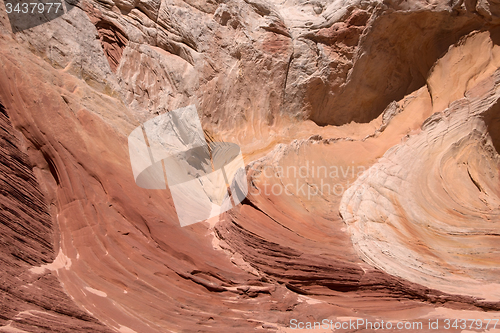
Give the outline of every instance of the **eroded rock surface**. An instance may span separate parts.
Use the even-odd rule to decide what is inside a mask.
[[[282,2],[255,0],[221,2],[189,0],[85,1],[57,19],[21,32],[13,32],[0,2],[0,87],[2,142],[1,176],[2,234],[2,294],[0,332],[29,332],[207,332],[290,331],[289,320],[313,321],[353,318],[421,321],[448,318],[498,319],[498,243],[498,67],[498,3],[491,1],[343,1]],[[236,209],[203,223],[180,227],[169,190],[146,190],[135,185],[127,144],[128,135],[149,118],[195,103],[204,129],[214,140],[238,143],[245,159],[250,194]]]
[[[486,32],[468,37],[464,42],[452,48],[445,57],[437,62],[429,79],[433,100],[433,108],[439,110],[423,123],[421,132],[408,138],[402,143],[393,147],[350,188],[344,196],[340,211],[347,224],[354,245],[365,261],[394,275],[434,288],[456,294],[465,294],[496,302],[500,300],[498,289],[498,256],[499,175],[498,170],[500,158],[496,149],[498,118],[498,48]],[[457,73],[449,64],[458,65],[466,60],[470,70]],[[471,56],[475,51],[481,52],[476,56]]]
[[[54,230],[49,208],[43,197],[42,191],[33,171],[33,166],[25,152],[19,133],[13,128],[5,108],[0,103],[0,160],[1,208],[0,212],[1,230],[0,255],[2,267],[1,281],[0,332],[34,332],[43,331],[66,332],[70,330],[100,332],[110,332],[112,331],[74,304],[73,300],[65,292],[55,274],[32,275],[31,271],[35,267],[40,266],[55,269],[61,260],[61,256],[56,256],[54,244]],[[53,170],[54,166],[47,165],[49,170]]]

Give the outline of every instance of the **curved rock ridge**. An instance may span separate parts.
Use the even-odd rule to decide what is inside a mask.
[[[142,333],[155,332],[291,332],[290,320],[315,321],[354,318],[391,321],[408,320],[420,322],[445,318],[497,319],[500,306],[495,293],[484,297],[482,284],[495,284],[497,195],[499,128],[497,107],[498,31],[497,3],[493,1],[299,1],[235,0],[220,2],[189,0],[86,0],[58,19],[20,32],[12,31],[1,0],[0,9],[0,99],[7,112],[0,112],[0,123],[17,136],[5,135],[6,160],[1,169],[2,197],[5,241],[15,247],[3,246],[0,257],[11,269],[0,272],[0,281],[7,281],[1,304],[1,331],[49,332],[53,331]],[[146,189],[136,185],[127,142],[130,134],[150,119],[194,103],[204,134],[217,141],[239,144],[247,172],[249,195],[237,208],[201,223],[180,227],[170,189]],[[387,164],[398,168],[379,169],[406,178],[384,200],[385,182],[369,172]],[[390,215],[402,227],[393,233],[381,214]],[[399,256],[375,251],[389,242]],[[379,234],[359,225],[377,226]],[[467,282],[478,286],[467,290]],[[359,193],[362,205],[355,204]]]
[[[450,50],[447,55],[437,62],[429,79],[433,110],[440,109],[423,123],[421,132],[411,136],[392,148],[374,165],[355,181],[353,186],[347,190],[342,199],[340,210],[355,248],[365,262],[388,273],[425,286],[454,294],[468,295],[489,301],[500,302],[499,276],[500,232],[499,216],[500,210],[500,157],[497,151],[500,86],[499,56],[500,47],[493,43],[488,32],[472,34]],[[457,66],[467,60],[468,70],[457,73]]]
[[[2,55],[1,84],[0,95],[11,115],[11,119],[24,136],[33,163],[40,171],[48,201],[53,207],[52,217],[57,224],[56,247],[60,252],[60,259],[47,269],[35,266],[30,272],[31,278],[43,280],[56,276],[72,299],[86,314],[98,319],[112,330],[122,332],[162,332],[188,330],[192,327],[209,332],[249,330],[262,325],[263,320],[271,321],[269,306],[263,306],[261,302],[249,301],[247,296],[237,288],[262,292],[270,304],[278,302],[285,293],[278,296],[270,295],[273,286],[233,267],[224,255],[214,251],[205,226],[197,225],[181,228],[178,223],[169,190],[153,191],[138,188],[133,179],[127,146],[127,136],[134,128],[132,119],[123,103],[94,90],[71,75],[59,72],[24,50],[10,47],[7,40],[2,40],[2,49],[10,50]],[[74,330],[85,331],[85,326]],[[105,112],[107,119],[98,114]]]
[[[404,139],[406,133],[420,131],[420,124],[432,113],[432,106],[428,92],[424,87],[400,103],[395,103],[387,110],[386,115],[392,114],[392,119],[387,127],[381,126],[379,130],[363,139],[345,139],[329,140],[316,136],[306,140],[298,140],[289,145],[280,145],[266,156],[249,164],[250,189],[248,200],[238,209],[223,217],[215,227],[219,247],[231,255],[234,262],[243,269],[281,284],[298,293],[315,297],[323,301],[354,308],[359,313],[370,313],[375,302],[377,306],[377,315],[390,313],[395,307],[395,302],[406,310],[418,308],[418,300],[466,309],[472,306],[488,309],[498,309],[500,303],[484,301],[465,296],[460,292],[451,293],[417,281],[407,282],[391,271],[392,277],[376,267],[369,267],[361,261],[351,244],[358,239],[351,239],[338,212],[342,196],[363,172],[368,169],[388,148]],[[418,122],[416,112],[421,112],[422,121]],[[401,110],[394,116],[395,109]],[[379,301],[382,294],[385,301]]]
[[[56,256],[53,245],[55,230],[50,214],[50,209],[44,199],[43,188],[38,181],[29,158],[26,153],[21,134],[13,128],[11,121],[4,107],[0,102],[0,234],[0,262],[2,266],[2,273],[0,279],[0,332],[38,332],[42,331],[63,332],[71,331],[113,332],[77,306],[65,292],[56,276],[51,274],[45,274],[40,277],[31,273],[33,269],[39,268],[43,271],[56,269],[62,257],[61,252]]]
[[[495,23],[496,2],[484,2],[414,1],[406,2],[382,1],[316,1],[312,2],[236,1],[206,4],[196,1],[165,0],[117,1],[85,1],[65,16],[37,27],[15,34],[17,40],[47,60],[56,68],[63,68],[84,80],[97,89],[120,96],[143,121],[156,114],[194,103],[201,112],[203,125],[212,132],[234,137],[236,143],[255,144],[259,149],[279,143],[289,142],[298,121],[311,120],[320,125],[342,125],[352,121],[369,122],[375,118],[394,100],[399,100],[422,86],[432,65],[462,36],[476,29],[486,29]]]

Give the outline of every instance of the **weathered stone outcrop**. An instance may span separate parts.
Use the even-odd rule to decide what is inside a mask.
[[[498,218],[500,203],[498,170],[500,159],[496,150],[497,140],[499,86],[498,59],[499,46],[492,41],[488,32],[471,35],[449,50],[446,56],[436,63],[428,80],[435,113],[424,122],[420,133],[408,137],[402,143],[391,148],[381,159],[356,181],[344,196],[340,209],[355,247],[365,261],[389,273],[426,286],[451,293],[469,295],[490,301],[499,302],[498,285]],[[467,70],[456,71],[463,64],[467,63]]]
[[[5,11],[0,11],[0,100],[5,107],[0,114],[0,177],[2,288],[0,331],[51,332],[237,332],[262,331],[287,332],[292,318],[304,321],[350,318],[421,321],[442,318],[498,318],[499,295],[486,289],[498,283],[498,150],[500,146],[498,107],[498,7],[494,1],[344,1],[275,1],[85,0],[59,18],[20,32],[12,31]],[[216,218],[181,229],[169,190],[146,190],[135,184],[126,140],[131,131],[156,115],[195,103],[207,137],[240,145],[246,164],[250,193],[242,205]]]
[[[38,332],[42,331],[63,332],[72,331],[112,332],[84,311],[76,306],[73,301],[64,291],[58,278],[54,274],[34,275],[30,271],[33,267],[45,265],[49,269],[56,269],[62,259],[55,251],[57,226],[54,226],[50,214],[50,210],[44,197],[23,144],[22,136],[13,128],[6,109],[0,103],[0,231],[1,235],[0,248],[0,261],[3,269],[0,278],[0,332]],[[55,172],[55,167],[48,158],[46,172]]]

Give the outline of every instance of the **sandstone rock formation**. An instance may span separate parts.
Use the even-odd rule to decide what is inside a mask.
[[[497,221],[500,207],[499,188],[499,156],[496,150],[498,133],[498,58],[499,46],[493,44],[488,32],[470,35],[463,43],[450,49],[446,56],[437,62],[428,81],[434,110],[438,110],[422,124],[420,133],[410,136],[402,143],[393,147],[348,190],[343,198],[340,211],[347,224],[355,247],[367,262],[392,274],[423,285],[456,294],[460,293],[498,302],[499,271],[497,266],[499,249],[497,240],[499,232]],[[449,63],[459,64],[466,61],[469,70],[460,72],[451,71]],[[480,52],[476,57],[468,58],[472,49]]]
[[[439,319],[496,319],[500,308],[498,259],[499,159],[499,7],[495,1],[278,1],[82,0],[61,17],[20,32],[10,24],[4,1],[0,1],[0,158],[2,257],[0,316],[0,332],[289,332],[291,319],[306,321],[357,319],[423,322]],[[215,140],[239,144],[246,164],[249,194],[239,207],[206,222],[180,227],[170,190],[148,190],[136,186],[129,156],[127,136],[138,126],[157,115],[192,104],[196,105],[204,131]]]
[[[1,229],[1,260],[2,264],[1,289],[2,300],[0,317],[3,325],[1,330],[5,332],[33,332],[43,330],[65,331],[74,330],[79,331],[112,332],[83,310],[78,308],[64,291],[56,275],[46,274],[41,277],[30,273],[34,266],[44,265],[53,271],[60,268],[60,256],[56,256],[54,249],[53,223],[50,217],[50,209],[44,201],[43,194],[34,174],[27,155],[23,151],[22,141],[14,129],[4,107],[0,104],[0,148],[2,152],[0,156],[1,164],[1,209],[0,213]],[[15,321],[15,326],[10,325]]]

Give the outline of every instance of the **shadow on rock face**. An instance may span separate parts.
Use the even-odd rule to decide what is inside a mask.
[[[486,124],[488,129],[489,134],[492,140],[493,146],[500,155],[500,103],[496,103],[490,110],[485,113],[484,118]],[[500,27],[498,27],[490,30],[490,37],[494,45],[500,46]]]
[[[500,155],[500,103],[495,104],[484,116],[484,120],[487,126],[489,134],[492,140],[493,146]]]
[[[448,48],[459,40],[461,36],[482,27],[484,23],[472,14],[453,16],[446,12],[393,12],[379,17],[373,22],[369,32],[360,41],[361,52],[344,85],[338,88],[326,79],[313,82],[307,100],[312,109],[310,119],[319,125],[341,125],[353,122],[367,123],[379,116],[390,102],[400,100],[406,95],[426,84],[426,79],[434,63],[447,52]],[[393,31],[398,33],[387,33]]]
[[[79,0],[5,0],[6,9],[13,32],[19,32],[46,23],[63,15],[73,9],[79,2]]]

